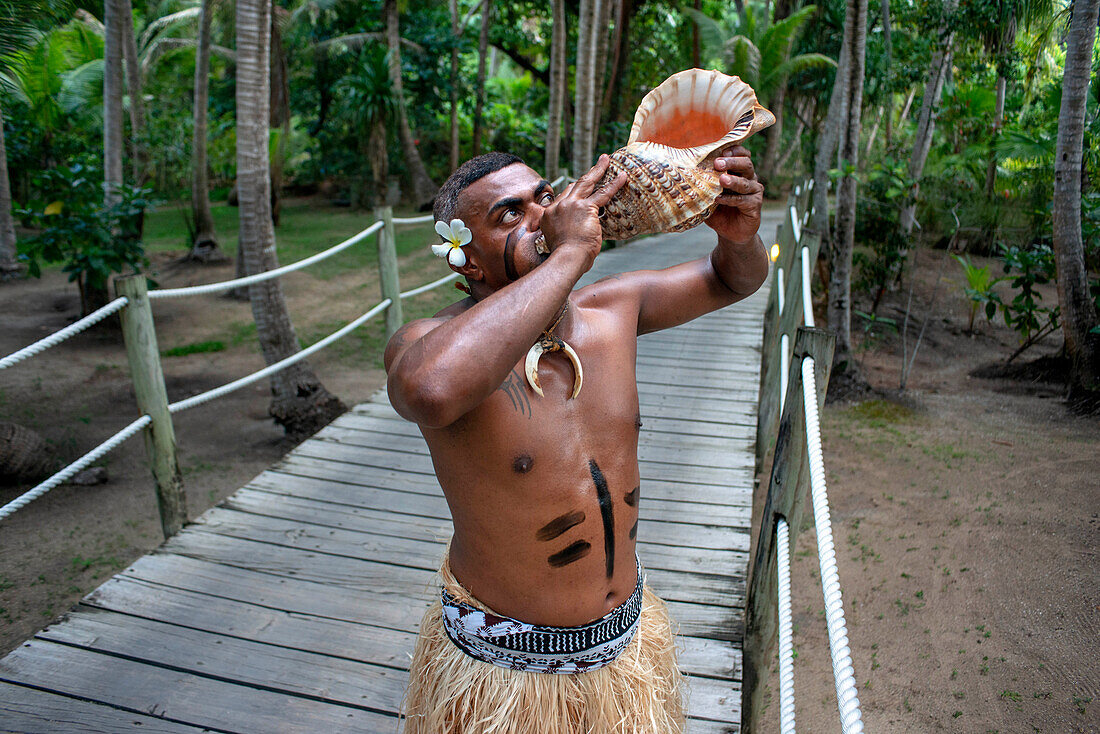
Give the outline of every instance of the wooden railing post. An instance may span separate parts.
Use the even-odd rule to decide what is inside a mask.
[[[777,589],[775,528],[779,518],[786,518],[790,529],[790,549],[794,549],[809,485],[809,467],[806,446],[806,430],[803,400],[802,364],[804,357],[814,358],[818,408],[822,407],[829,379],[836,334],[820,329],[799,326],[795,339],[789,377],[767,492],[763,495],[763,511],[754,514],[759,520],[747,588],[743,658],[742,699],[742,733],[751,734],[762,710],[764,685],[777,635],[776,595]]]
[[[385,331],[387,342],[403,324],[403,314],[400,296],[400,287],[392,206],[385,206],[377,208],[377,215],[385,223],[378,235],[378,263],[382,297],[392,299],[385,312]]]
[[[133,275],[116,280],[116,295],[128,297],[128,306],[121,311],[121,321],[124,339],[137,405],[140,412],[149,415],[152,421],[144,433],[146,448],[152,467],[162,528],[165,539],[179,531],[187,520],[186,499],[178,463],[173,425],[169,409],[153,319],[147,292],[146,275]]]

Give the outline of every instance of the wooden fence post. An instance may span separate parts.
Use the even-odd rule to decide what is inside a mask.
[[[403,316],[400,287],[392,206],[385,206],[377,208],[377,215],[385,223],[378,235],[378,263],[382,297],[392,299],[385,312],[385,332],[387,342],[403,324]]]
[[[803,397],[802,364],[804,357],[814,358],[818,408],[823,404],[830,374],[835,341],[835,333],[816,328],[800,327],[795,338],[787,392],[781,417],[769,484],[760,518],[747,587],[742,682],[742,733],[752,734],[762,710],[764,686],[777,636],[777,585],[775,529],[779,518],[785,518],[789,526],[790,547],[793,552],[809,487],[809,465],[806,447],[806,430]]]
[[[162,528],[165,539],[179,531],[187,520],[186,499],[178,463],[173,425],[169,409],[153,319],[147,292],[146,275],[133,275],[116,280],[116,295],[129,298],[128,306],[121,311],[121,322],[133,386],[139,411],[150,416],[152,421],[144,432],[146,449],[151,462]]]

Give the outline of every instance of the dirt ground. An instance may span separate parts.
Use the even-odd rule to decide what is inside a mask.
[[[825,456],[849,635],[868,732],[1100,732],[1100,577],[1096,558],[1100,526],[1100,420],[1069,414],[1057,385],[973,378],[971,370],[1010,355],[1016,339],[1005,327],[981,323],[976,336],[967,335],[961,271],[951,262],[904,397],[896,394],[902,349],[897,334],[871,339],[860,353],[863,369],[881,395],[859,404],[829,406],[824,413]],[[135,438],[105,459],[110,481],[91,487],[62,486],[0,523],[0,654],[7,651],[64,612],[84,594],[162,541],[143,444]],[[72,460],[136,416],[124,353],[117,336],[99,328],[0,374],[0,419],[21,422],[45,435],[61,461]],[[267,386],[261,383],[177,417],[176,428],[191,516],[217,503],[291,448],[267,415]],[[221,338],[227,349],[164,359],[170,399],[185,397],[256,369],[262,363],[248,334],[249,305],[214,296],[155,306],[161,349]],[[793,568],[797,715],[801,732],[839,732],[812,528],[799,535]],[[56,273],[0,286],[0,308],[5,315],[0,354],[6,354],[74,320],[77,312],[77,291]],[[317,284],[306,274],[285,279],[292,315],[309,342],[376,302],[375,273],[358,270]],[[324,384],[351,405],[383,385],[376,337],[312,359]],[[231,278],[231,267],[172,269],[166,257],[157,261],[163,286]],[[923,318],[941,253],[923,253],[914,312]],[[879,314],[900,320],[906,292],[890,293]],[[429,280],[427,259],[405,268],[411,284]],[[761,730],[777,730],[777,707],[772,699]],[[7,502],[27,487],[0,486],[0,502]],[[1024,358],[1058,347],[1053,337]]]
[[[848,633],[867,732],[1059,733],[1100,731],[1100,571],[1100,419],[1075,416],[1065,409],[1060,384],[972,378],[973,369],[1007,357],[1017,347],[1014,332],[980,321],[975,337],[966,334],[967,312],[961,269],[950,262],[904,395],[897,394],[902,356],[900,336],[888,333],[859,354],[867,378],[882,394],[863,403],[827,406],[823,418],[824,456]],[[811,513],[809,509],[792,563],[796,717],[799,732],[840,732]],[[914,305],[918,328],[926,313],[942,252],[922,252]],[[771,697],[762,731],[778,731],[777,677],[774,667],[768,683]],[[890,294],[879,314],[902,321],[908,290]],[[1025,361],[1058,349],[1060,339],[1052,337],[1020,358]],[[1043,297],[1052,304],[1056,296],[1051,288]]]

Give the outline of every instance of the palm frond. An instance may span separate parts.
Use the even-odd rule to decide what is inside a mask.
[[[730,30],[718,21],[703,13],[692,8],[686,8],[682,11],[698,28],[700,44],[705,60],[714,61],[722,59],[727,39],[731,35]]]
[[[760,49],[755,45],[751,39],[743,35],[735,35],[727,41],[727,72],[732,75],[736,75],[744,81],[754,87],[758,87],[760,79],[761,57]]]
[[[342,35],[321,41],[313,45],[313,49],[326,50],[333,54],[340,54],[360,51],[370,42],[385,43],[385,34],[380,32],[364,32]],[[424,53],[425,49],[419,44],[401,37],[400,41],[402,46],[416,52]]]
[[[1007,129],[1002,131],[996,142],[996,152],[999,159],[1014,159],[1037,162],[1052,161],[1055,153],[1056,140],[1038,130],[1034,135],[1019,129]]]
[[[148,24],[139,37],[138,45],[141,50],[147,48],[157,34],[179,25],[188,24],[198,19],[201,13],[201,5],[196,4],[191,7],[186,8],[155,19]]]
[[[84,109],[91,109],[100,106],[96,103],[102,99],[104,74],[104,59],[94,59],[72,70],[62,74],[61,88],[58,94],[58,103],[63,111],[68,114]]]

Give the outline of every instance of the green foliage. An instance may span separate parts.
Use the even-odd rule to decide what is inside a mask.
[[[1000,302],[992,289],[995,284],[999,282],[1004,278],[993,278],[989,266],[979,267],[973,264],[969,257],[954,255],[955,259],[962,266],[967,283],[964,291],[971,302],[970,307],[968,326],[968,332],[973,332],[975,317],[979,308],[984,306],[987,319],[992,321]]]
[[[40,228],[39,234],[20,242],[20,257],[27,261],[29,274],[39,278],[43,264],[61,263],[70,281],[78,281],[87,311],[89,294],[106,291],[109,276],[129,270],[136,272],[147,264],[139,232],[138,220],[150,206],[149,190],[123,186],[116,191],[116,202],[106,208],[103,202],[102,173],[78,163],[42,172],[36,187],[49,194],[49,200],[35,201],[18,213],[26,226]]]
[[[853,289],[873,294],[875,310],[886,286],[901,273],[905,265],[905,253],[908,247],[908,242],[899,225],[900,209],[910,190],[905,163],[885,158],[881,163],[875,164],[868,170],[857,200],[856,237],[861,246],[853,255],[854,276]]]
[[[999,306],[1006,324],[1018,332],[1022,346],[1018,353],[1058,327],[1059,323],[1059,306],[1048,307],[1041,304],[1042,296],[1036,286],[1049,283],[1055,276],[1055,267],[1053,251],[1048,245],[1035,245],[1031,247],[1007,247],[1002,250],[1003,271],[1010,276],[1001,280],[1009,280],[1013,293],[1012,301],[1006,303],[992,290],[985,310],[989,317],[993,303]]]
[[[212,340],[184,345],[167,349],[161,352],[162,356],[169,357],[185,356],[193,354],[220,352],[226,350],[226,344],[220,340]]]

